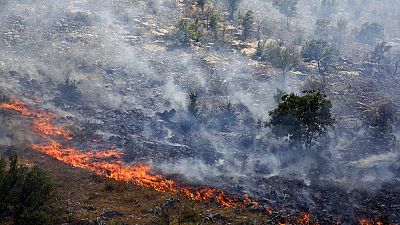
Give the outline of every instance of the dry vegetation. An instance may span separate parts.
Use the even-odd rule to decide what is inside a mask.
[[[134,184],[116,181],[96,174],[84,169],[75,168],[51,157],[33,151],[24,144],[15,145],[13,149],[17,152],[6,150],[8,146],[3,144],[0,148],[0,156],[8,157],[16,152],[19,156],[21,164],[31,167],[37,166],[45,171],[55,183],[57,194],[57,200],[56,204],[60,224],[79,224],[83,225],[90,224],[227,224],[254,224],[268,221],[267,213],[253,212],[249,209],[229,209],[220,207],[214,202],[196,202],[175,194],[158,192],[150,188],[138,186]],[[29,132],[29,121],[13,114],[8,117],[6,130],[15,130],[19,128],[22,132],[8,133],[20,143],[26,143],[38,138]],[[1,222],[7,224],[12,224],[11,220]]]
[[[96,224],[95,221],[106,221],[107,224],[218,224],[225,224],[229,222],[232,224],[251,224],[252,222],[264,220],[266,222],[267,216],[247,210],[224,209],[211,202],[198,203],[181,196],[165,193],[161,193],[151,189],[109,179],[95,174],[83,169],[75,168],[47,156],[34,152],[29,149],[20,147],[18,152],[22,164],[29,166],[38,166],[48,173],[56,185],[59,198],[57,204],[60,208],[60,221],[72,224]],[[166,208],[168,215],[163,215],[159,208],[169,202],[174,202],[173,206]],[[170,223],[166,223],[165,218],[170,218]],[[0,154],[5,155],[4,150]]]

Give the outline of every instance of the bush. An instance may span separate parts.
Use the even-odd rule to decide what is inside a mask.
[[[171,37],[176,41],[178,45],[186,46],[190,44],[192,40],[196,42],[200,42],[200,40],[204,34],[202,23],[199,18],[197,18],[192,22],[187,19],[181,19],[176,26],[175,29],[174,35]]]
[[[178,200],[172,199],[167,199],[162,205],[156,206],[153,210],[152,224],[158,225],[181,224],[201,224],[201,217],[199,211],[194,207],[193,203],[190,203]]]
[[[299,56],[298,52],[294,49],[288,49],[288,48],[275,45],[268,45],[263,41],[259,41],[254,57],[259,60],[262,61],[266,61],[270,62],[272,66],[282,71],[282,74],[284,74],[291,69],[298,65],[299,61]]]
[[[298,64],[299,58],[295,51],[290,51],[288,50],[290,49],[277,47],[278,48],[275,48],[273,52],[273,56],[270,61],[272,66],[282,71],[282,74],[284,74],[289,70],[293,68]]]
[[[17,156],[12,156],[8,167],[5,159],[0,157],[0,199],[2,200],[0,203],[0,221],[5,219],[5,217],[11,217],[16,225],[22,225],[27,224],[34,225],[38,224],[39,225],[54,224],[55,217],[54,210],[51,206],[55,191],[54,186],[49,177],[43,171],[36,167],[30,170],[27,168],[18,164],[18,160]]]
[[[187,109],[189,114],[195,118],[197,118],[198,114],[198,98],[198,94],[194,92],[192,92],[188,94],[188,101],[189,99],[188,109]]]
[[[253,28],[254,18],[254,13],[250,10],[246,12],[246,13],[242,19],[241,24],[243,28],[243,32],[242,37],[244,41],[245,41],[251,38]]]
[[[367,22],[362,25],[360,29],[357,33],[356,36],[357,40],[363,43],[370,44],[375,44],[378,40],[382,40],[384,36],[384,27],[381,25],[377,23],[371,23]]]
[[[70,102],[78,102],[82,96],[78,88],[79,82],[78,82],[75,80],[71,82],[70,79],[66,79],[64,83],[63,83],[58,86],[58,90],[59,90],[63,99]]]
[[[392,127],[392,125],[396,120],[397,110],[395,106],[392,102],[388,101],[390,102],[385,102],[380,104],[377,106],[372,110],[368,111],[365,115],[367,125],[373,127],[378,128],[383,132],[391,131]]]
[[[313,60],[317,61],[318,65],[318,70],[321,72],[327,69],[328,65],[331,61],[336,51],[332,45],[328,42],[324,40],[318,39],[313,39],[307,43],[302,52],[302,55],[305,62],[309,62]]]

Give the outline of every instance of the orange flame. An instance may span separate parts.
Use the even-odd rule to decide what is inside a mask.
[[[149,187],[161,192],[177,193],[197,201],[209,201],[213,200],[223,207],[243,207],[259,206],[259,203],[253,200],[247,195],[240,197],[227,194],[220,190],[208,187],[201,187],[195,188],[181,185],[176,182],[161,175],[157,175],[152,173],[149,166],[145,165],[133,165],[123,162],[122,157],[123,152],[115,150],[95,151],[82,151],[72,148],[64,146],[51,138],[58,137],[68,141],[72,140],[72,135],[67,131],[53,124],[53,121],[59,118],[57,115],[41,110],[35,110],[27,106],[22,102],[12,98],[11,103],[4,103],[0,104],[0,108],[15,111],[28,118],[32,118],[34,129],[43,137],[50,139],[49,144],[34,144],[30,146],[33,150],[50,156],[56,159],[75,167],[89,170],[97,174],[105,176],[119,181],[132,182],[138,185]],[[301,213],[297,220],[296,224],[310,224],[310,215],[306,213]],[[373,225],[371,221],[366,219],[362,219],[358,221],[360,225]],[[272,215],[273,209],[269,207],[265,209],[268,215]]]
[[[374,222],[373,221],[368,219],[363,218],[359,220],[358,223],[360,225],[374,225]]]
[[[53,125],[52,121],[53,121],[59,117],[54,114],[48,112],[42,111],[37,111],[29,108],[22,102],[15,99],[11,99],[11,103],[4,103],[0,104],[0,107],[4,109],[15,111],[26,117],[30,118],[34,118],[33,125],[35,130],[39,132],[43,137],[56,136],[62,137],[63,139],[72,140],[70,132],[66,131],[59,127]]]
[[[310,224],[310,215],[308,213],[302,212],[301,211],[300,215],[297,220],[299,224],[306,225],[306,224]]]
[[[30,146],[34,150],[46,154],[75,167],[87,169],[98,174],[121,181],[130,182],[140,185],[153,188],[158,191],[163,192],[178,193],[197,201],[208,201],[213,199],[224,207],[246,207],[252,205],[258,205],[257,201],[251,200],[247,194],[243,199],[238,197],[226,194],[222,191],[213,188],[205,187],[196,188],[181,186],[177,184],[174,180],[168,179],[161,175],[152,174],[148,165],[133,165],[127,164],[122,161],[122,152],[114,150],[100,151],[81,151],[73,148],[65,147],[57,141],[52,140],[50,143],[43,145],[35,144]],[[33,118],[33,126],[38,133],[44,137],[49,138],[55,136],[61,137],[65,140],[72,140],[71,134],[61,128],[56,126],[52,123],[58,116],[48,112],[31,109],[22,102],[12,98],[11,103],[6,103],[0,104],[1,108],[15,111],[28,118]]]
[[[255,203],[255,201],[251,201],[248,196],[244,201],[237,197],[226,194],[222,191],[216,189],[205,187],[198,188],[182,187],[175,182],[174,180],[168,179],[161,175],[155,175],[151,173],[149,165],[130,165],[123,162],[121,158],[122,153],[114,150],[102,151],[93,151],[85,152],[63,146],[59,143],[55,141],[51,141],[49,144],[43,145],[34,144],[30,147],[36,151],[46,154],[75,167],[87,169],[100,175],[106,176],[120,181],[131,182],[142,186],[151,187],[160,192],[179,193],[191,199],[199,201],[207,201],[213,199],[224,207],[245,207]]]
[[[373,220],[365,218],[361,218],[363,219],[359,219],[358,222],[359,225],[383,225],[385,224],[381,218],[377,219],[375,223],[374,224]],[[396,224],[390,223],[387,225],[394,225]]]

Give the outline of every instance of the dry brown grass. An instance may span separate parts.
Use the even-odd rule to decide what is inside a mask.
[[[243,210],[220,208],[215,204],[208,202],[195,202],[184,197],[173,194],[158,192],[150,188],[137,186],[133,184],[112,180],[79,168],[74,168],[64,163],[45,155],[29,150],[31,149],[24,148],[18,151],[21,163],[31,166],[37,165],[48,173],[56,184],[59,197],[58,204],[62,212],[60,216],[62,222],[68,222],[74,224],[79,224],[82,220],[87,221],[89,220],[94,221],[101,216],[103,211],[118,211],[125,215],[110,219],[107,224],[121,224],[121,222],[127,224],[165,224],[162,219],[165,215],[159,213],[155,213],[156,206],[161,206],[165,203],[167,199],[173,199],[174,205],[166,210],[171,224],[264,224],[259,222],[265,220],[266,216],[252,213],[248,210]],[[209,215],[217,215],[215,219],[203,219],[211,216]]]

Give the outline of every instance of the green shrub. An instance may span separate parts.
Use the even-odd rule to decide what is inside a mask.
[[[32,225],[39,225],[54,224],[54,208],[50,206],[53,203],[55,191],[54,186],[47,174],[38,168],[29,169],[26,167],[19,164],[17,156],[11,156],[8,167],[5,158],[0,158],[0,221],[4,220],[7,217],[11,217],[16,225],[23,225],[27,224]]]

